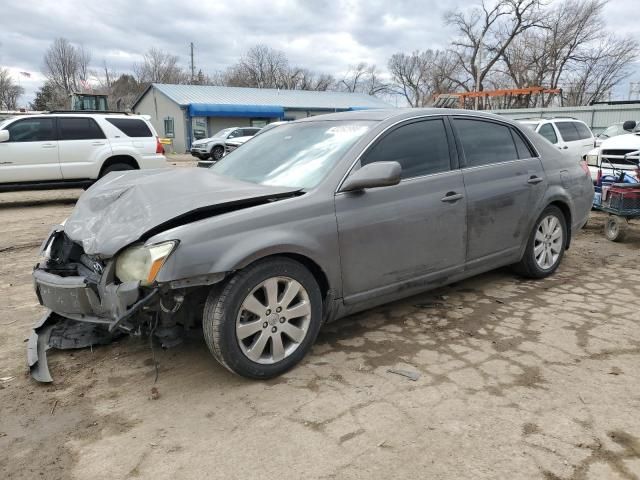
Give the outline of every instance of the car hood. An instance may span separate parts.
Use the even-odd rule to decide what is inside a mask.
[[[192,146],[194,146],[206,144],[213,141],[223,141],[225,137],[209,137],[207,138],[200,139],[192,142]]]
[[[231,140],[226,141],[225,144],[236,145],[240,145],[254,137],[252,136],[246,136],[242,137],[238,137],[234,138]]]
[[[632,133],[612,137],[603,141],[600,145],[600,149],[640,149],[640,134]]]
[[[239,209],[246,208],[296,194],[300,190],[296,188],[267,186],[237,180],[200,169],[190,168],[174,168],[110,173],[83,193],[64,226],[65,232],[70,239],[81,244],[87,254],[109,258],[125,246],[167,229],[204,218]]]

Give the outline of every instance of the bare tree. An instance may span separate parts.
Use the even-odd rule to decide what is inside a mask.
[[[61,37],[55,39],[44,55],[44,63],[43,72],[49,82],[56,88],[66,95],[86,88],[89,75],[88,70],[91,57],[90,53],[82,47],[76,47],[70,43],[67,39]]]
[[[16,110],[18,107],[18,100],[24,93],[24,89],[15,83],[12,78],[8,69],[0,67],[0,110]]]
[[[383,80],[381,74],[376,65],[362,62],[356,65],[351,65],[342,79],[338,84],[338,89],[350,92],[364,93],[370,95],[378,95],[388,93],[389,89],[388,83]]]
[[[506,72],[510,75],[517,87],[544,85],[554,89],[558,87],[567,67],[579,58],[581,50],[603,37],[605,29],[602,20],[602,13],[606,0],[567,0],[557,4],[545,13],[541,20],[540,28],[531,29],[513,41],[503,53]]]
[[[142,62],[133,65],[133,71],[138,83],[142,85],[146,85],[150,83],[159,83],[176,84],[189,83],[190,78],[178,64],[178,57],[154,47],[147,51],[143,56]]]
[[[261,88],[273,88],[307,90],[327,90],[333,87],[335,83],[333,76],[326,74],[319,74],[302,67],[291,66],[284,52],[273,49],[265,45],[256,45],[248,50],[237,63],[229,67],[222,75],[222,84],[229,86]]]
[[[563,93],[565,104],[570,106],[587,105],[593,102],[606,100],[611,93],[612,89],[631,73],[631,65],[638,55],[638,43],[632,38],[617,38],[613,35],[609,35],[576,58],[575,66],[568,73]]]
[[[627,76],[628,66],[636,57],[638,52],[637,43],[629,38],[620,38],[608,33],[602,20],[603,10],[606,0],[568,0],[557,4],[547,11],[542,20],[542,26],[528,31],[515,40],[503,53],[504,69],[517,87],[544,86],[551,88],[563,88],[564,102],[568,105],[580,105],[601,99],[621,80]],[[548,105],[552,97],[548,97],[544,106]]]
[[[335,83],[335,80],[333,76],[328,74],[317,74],[305,68],[297,67],[290,67],[288,74],[288,81],[285,88],[296,90],[305,90],[326,91],[334,87]]]
[[[256,45],[248,50],[246,54],[241,57],[238,63],[230,67],[225,74],[225,83],[230,86],[235,86],[265,88],[285,88],[290,78],[289,71],[289,63],[284,53],[278,50],[273,49],[265,45]]]
[[[400,53],[393,54],[388,63],[388,68],[392,78],[392,89],[403,96],[411,107],[420,107],[430,104],[436,94],[451,91],[460,81],[454,80],[455,70],[459,67],[449,52],[426,50],[422,52],[416,51],[410,54]]]
[[[460,82],[460,86],[466,90],[483,90],[483,83],[485,79],[493,70],[497,62],[502,58],[505,51],[516,38],[527,30],[541,24],[541,0],[499,0],[489,7],[486,0],[482,0],[481,5],[465,11],[455,11],[447,13],[445,20],[457,30],[457,37],[453,42],[453,51],[466,75]]]

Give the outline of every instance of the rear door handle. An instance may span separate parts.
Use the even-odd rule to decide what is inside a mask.
[[[527,183],[532,185],[537,184],[543,181],[543,179],[537,176],[533,175],[528,179]]]
[[[93,142],[92,145],[95,146],[101,146],[105,145],[105,142]]]
[[[566,145],[562,147],[558,147],[558,149],[568,149],[568,145],[567,147]]]
[[[455,192],[448,192],[446,196],[441,199],[442,202],[448,202],[450,203],[455,202],[463,198],[463,195]]]
[[[55,144],[51,144],[47,143],[48,144],[44,144],[43,143],[42,148],[56,148],[56,145]]]

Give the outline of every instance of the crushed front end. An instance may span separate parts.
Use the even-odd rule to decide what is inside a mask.
[[[154,279],[165,260],[177,245],[177,241],[162,248],[141,245],[127,248],[112,258],[102,258],[98,255],[89,255],[84,252],[82,245],[73,241],[66,235],[62,226],[56,226],[42,246],[39,263],[34,267],[33,275],[35,292],[39,301],[49,312],[36,324],[28,341],[28,363],[33,379],[44,382],[51,382],[45,352],[50,348],[81,348],[108,343],[123,333],[137,334],[152,333],[166,346],[179,343],[183,330],[193,322],[197,313],[183,307],[186,291],[156,284]],[[165,256],[144,256],[147,251],[153,252],[154,248]],[[189,302],[191,307],[198,308],[201,301]],[[190,298],[199,293],[191,291]]]

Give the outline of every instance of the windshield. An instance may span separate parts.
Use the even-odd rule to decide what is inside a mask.
[[[215,173],[241,180],[259,184],[300,188],[312,188],[320,182],[348,149],[371,128],[374,122],[358,121],[315,121],[288,124],[280,126],[262,134],[227,155],[210,169]]]
[[[218,132],[210,138],[216,138],[223,137],[227,135],[236,128],[227,128]]]

